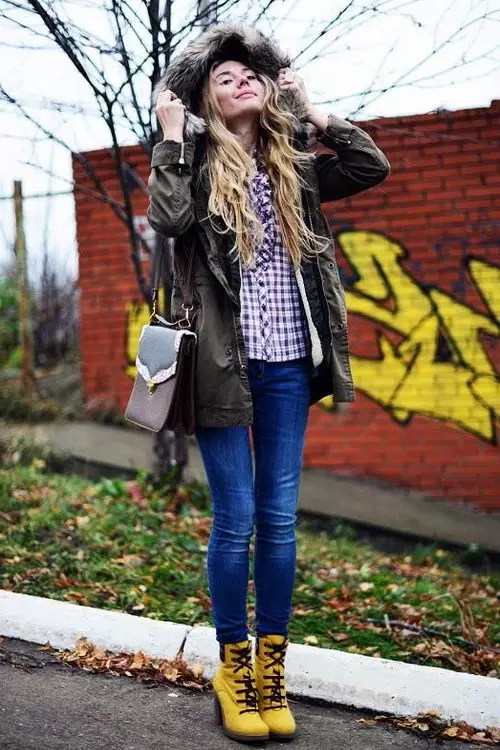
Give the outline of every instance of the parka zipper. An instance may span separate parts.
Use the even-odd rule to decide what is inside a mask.
[[[232,311],[233,325],[234,333],[235,337],[235,341],[237,352],[240,370],[243,366],[238,339],[237,331],[235,314],[234,310]]]
[[[333,339],[331,321],[330,316],[330,312],[326,297],[325,289],[317,257],[316,258],[316,266],[321,286],[323,297],[324,307],[327,313],[330,348],[333,349]],[[314,230],[310,208],[309,202],[310,201],[306,200],[306,209],[308,216],[309,220],[309,224],[310,230],[314,232]]]
[[[185,148],[185,143],[181,141],[180,146],[180,154],[178,162],[179,165],[185,165],[185,160],[184,156]]]
[[[236,324],[236,318],[234,310],[232,312],[234,334],[235,336],[235,343],[236,345],[239,364],[240,371],[246,369],[247,365],[243,362],[240,349]],[[241,264],[241,258],[238,259],[240,279],[240,300],[241,298],[241,292],[243,281],[242,277]]]

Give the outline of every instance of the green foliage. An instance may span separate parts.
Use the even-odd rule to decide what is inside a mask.
[[[68,415],[68,413],[57,400],[50,398],[27,394],[20,388],[13,386],[6,386],[2,385],[0,392],[0,417],[12,421],[32,422],[49,421]]]
[[[117,479],[106,479],[101,482],[98,491],[99,496],[104,497],[121,498],[127,495],[127,490],[125,482]]]
[[[21,436],[6,441],[0,440],[0,466],[9,467],[28,467],[35,468],[38,472],[47,471],[62,471],[64,467],[64,458],[55,452],[48,446],[25,437]]]
[[[206,578],[206,556],[211,525],[209,492],[201,482],[154,488],[143,471],[132,481],[107,479],[95,484],[76,477],[50,474],[50,457],[22,441],[0,450],[0,528],[0,588],[188,624],[212,624]],[[433,545],[400,555],[386,555],[353,538],[355,529],[337,524],[327,531],[312,530],[308,522],[300,522],[297,534],[298,560],[290,634],[292,640],[357,653],[500,676],[500,660],[494,653],[466,648],[460,638],[500,647],[499,576],[476,575],[460,567],[459,556]],[[438,629],[442,637],[431,637],[414,631],[420,627]],[[254,582],[250,582],[250,627],[254,622]],[[396,627],[395,622],[408,624],[406,628]]]
[[[18,312],[15,286],[13,278],[5,277],[0,280],[0,368],[5,366],[13,352],[17,346],[19,339]]]
[[[10,353],[6,360],[4,365],[5,369],[20,370],[22,362],[22,355],[21,348],[17,345]]]

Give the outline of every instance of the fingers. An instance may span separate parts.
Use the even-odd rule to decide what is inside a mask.
[[[298,76],[289,68],[284,68],[279,70],[277,82],[280,88],[288,88],[297,84],[298,82]]]
[[[166,90],[159,93],[158,95],[157,104],[175,103],[174,102],[184,106],[179,98],[175,93],[169,90]]]

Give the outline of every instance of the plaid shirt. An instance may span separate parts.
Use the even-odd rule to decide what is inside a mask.
[[[246,352],[248,358],[275,362],[292,360],[307,356],[310,350],[308,329],[303,310],[293,265],[283,244],[273,205],[271,185],[267,174],[256,164],[258,170],[251,184],[251,198],[254,209],[264,228],[264,241],[256,253],[254,266],[247,268],[242,264],[241,305],[241,319]]]

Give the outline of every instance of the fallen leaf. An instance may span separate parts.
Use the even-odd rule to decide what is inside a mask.
[[[425,732],[429,731],[429,725],[425,723],[419,723],[417,722],[415,726],[421,731]]]
[[[294,609],[294,615],[300,616],[307,615],[315,611],[311,608],[307,608],[301,607],[300,606]]]
[[[317,645],[318,643],[318,638],[314,635],[309,635],[304,638],[304,643],[308,644],[309,645]]]
[[[345,633],[336,633],[332,634],[332,639],[337,642],[343,641],[348,639],[349,635]]]
[[[135,654],[132,662],[129,666],[129,670],[136,669],[144,669],[147,664],[147,659],[143,653],[140,651]]]
[[[366,592],[372,590],[374,587],[374,583],[370,582],[361,582],[358,587],[362,592]]]
[[[171,682],[176,682],[179,675],[179,671],[171,665],[165,664],[161,670],[162,674]]]
[[[199,677],[203,674],[204,670],[204,665],[200,663],[195,663],[193,664],[189,664],[189,667],[195,677]]]
[[[134,554],[127,554],[117,558],[112,558],[111,562],[121,565],[139,566],[145,562],[145,558],[141,557],[140,555]]]

